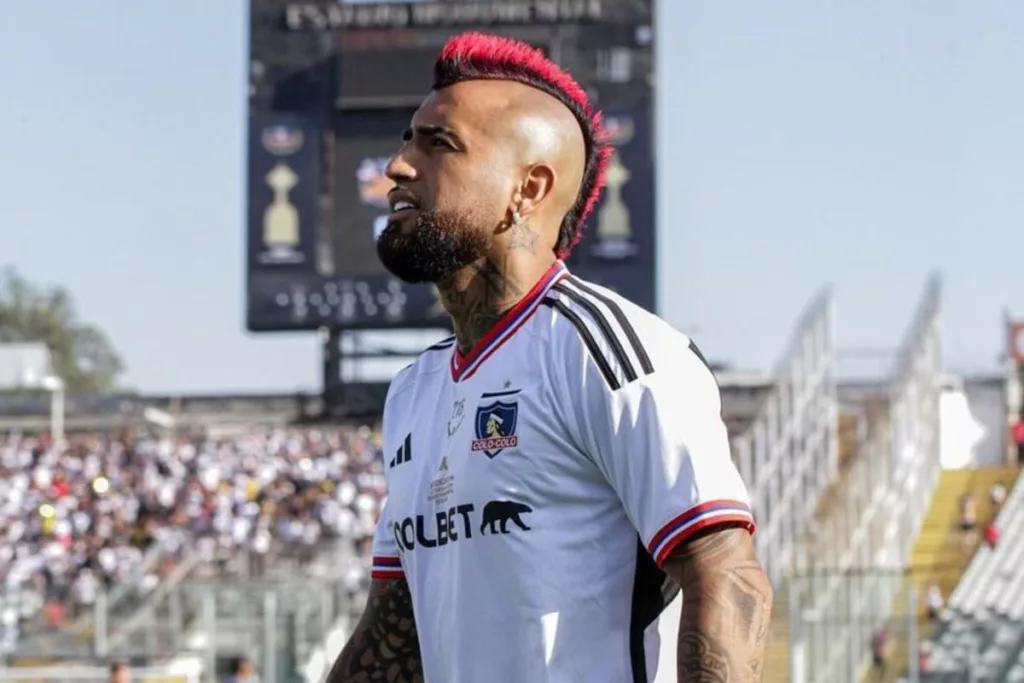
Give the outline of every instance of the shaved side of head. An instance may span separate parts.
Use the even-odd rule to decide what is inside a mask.
[[[467,32],[453,37],[445,44],[434,66],[435,78],[433,90],[446,89],[461,83],[495,81],[528,88],[510,90],[518,99],[510,104],[509,110],[522,116],[504,115],[511,123],[547,112],[552,114],[549,124],[557,126],[566,111],[575,121],[576,129],[560,129],[567,134],[562,140],[583,140],[583,157],[574,156],[573,146],[563,145],[564,154],[551,156],[551,171],[568,170],[571,176],[580,176],[575,200],[563,216],[554,252],[558,258],[566,258],[581,238],[583,227],[599,198],[612,151],[608,141],[601,114],[592,104],[587,93],[571,75],[553,62],[539,50],[521,41],[501,36]],[[556,163],[560,159],[570,161],[574,158],[580,159],[582,171]],[[561,191],[571,184],[560,178],[555,193],[561,199]],[[560,104],[565,112],[547,106]],[[547,218],[547,206],[543,212]]]
[[[524,166],[547,165],[553,170],[556,179],[549,209],[541,213],[545,224],[549,217],[554,220],[555,240],[562,220],[577,201],[583,177],[586,153],[585,142],[579,124],[571,112],[560,102],[546,93],[517,83],[506,83],[511,87],[524,91],[508,114],[509,122],[520,149]]]
[[[550,95],[531,86],[512,81],[478,80],[452,85],[449,90],[458,102],[471,101],[479,111],[476,121],[490,142],[507,150],[509,162],[518,166],[517,172],[524,177],[532,169],[545,166],[554,177],[553,186],[541,206],[530,217],[552,248],[557,242],[563,219],[577,202],[583,178],[586,154],[585,140],[577,119],[563,103]]]

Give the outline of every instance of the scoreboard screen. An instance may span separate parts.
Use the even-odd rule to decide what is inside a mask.
[[[400,117],[392,115],[390,123],[403,122],[387,136],[340,135],[292,115],[269,114],[250,118],[248,235],[248,296],[247,327],[255,332],[343,327],[347,329],[376,329],[392,327],[438,327],[448,323],[430,286],[404,284],[386,272],[376,255],[375,238],[387,216],[384,165],[397,148],[401,130],[408,125],[407,112]],[[326,187],[328,174],[334,178],[333,187]],[[325,192],[331,192],[330,201],[325,201]],[[333,157],[324,158],[328,148]]]
[[[385,272],[376,255],[375,239],[386,226],[389,209],[387,194],[394,185],[385,175],[386,166],[401,144],[401,132],[408,128],[414,109],[390,109],[386,110],[357,110],[341,112],[334,120],[334,150],[333,195],[335,206],[332,231],[334,263],[338,271],[351,275],[381,274]]]
[[[654,164],[652,131],[653,111],[651,103],[647,100],[627,109],[605,109],[605,123],[614,149],[602,196],[588,220],[582,241],[577,245],[568,263],[570,270],[581,277],[611,289],[649,310],[654,311],[656,283],[655,275],[656,259]]]

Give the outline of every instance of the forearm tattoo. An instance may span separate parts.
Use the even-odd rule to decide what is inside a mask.
[[[406,580],[373,580],[365,612],[328,675],[326,683],[423,683],[424,677],[410,591]]]
[[[683,683],[761,683],[773,598],[771,586],[758,561],[748,532],[737,527],[713,532],[690,541],[677,549],[665,564],[665,570],[680,584],[683,600],[677,655],[678,682]]]

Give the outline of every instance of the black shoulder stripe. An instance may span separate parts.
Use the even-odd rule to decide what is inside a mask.
[[[713,375],[714,371],[710,364],[694,342],[691,339],[689,342],[689,349],[705,366]]]
[[[568,279],[575,287],[604,304],[611,312],[629,340],[639,361],[644,374],[651,374],[655,371],[651,360],[634,328],[619,305],[612,299],[590,287],[576,276],[569,275]]]
[[[613,391],[620,388],[621,384],[589,329],[582,319],[564,303],[552,297],[545,297],[541,303],[554,309],[575,327],[585,346],[594,360],[598,368],[608,385]]]
[[[453,336],[442,340],[439,342],[425,349],[425,351],[440,350],[450,348],[455,344],[455,337]]]
[[[639,377],[630,359],[617,334],[603,313],[594,303],[584,296],[560,283],[556,283],[552,288],[585,310],[598,326],[611,348],[618,363],[622,368],[627,383],[635,381]]]
[[[719,383],[718,378],[714,370],[703,354],[694,342],[690,339],[688,346],[688,350],[698,358],[711,374],[717,387],[721,390],[721,387]]]

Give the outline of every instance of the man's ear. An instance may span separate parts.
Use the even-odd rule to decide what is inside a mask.
[[[529,168],[519,188],[513,197],[513,216],[517,213],[521,218],[526,218],[535,213],[538,209],[549,197],[553,195],[555,183],[555,171],[551,166],[544,164],[535,164]]]

